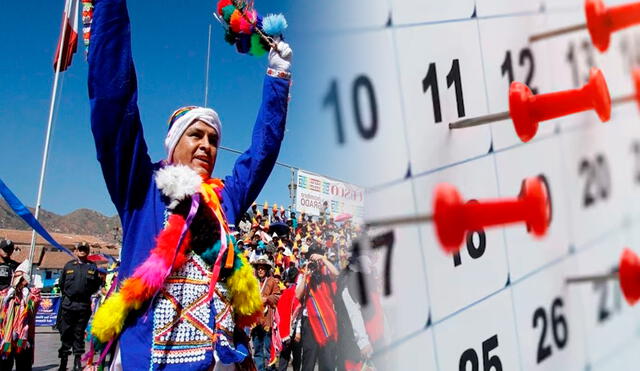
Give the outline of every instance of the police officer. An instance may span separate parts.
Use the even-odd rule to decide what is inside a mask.
[[[61,346],[59,350],[59,356],[61,360],[59,370],[66,370],[68,357],[73,348],[74,360],[74,371],[82,370],[81,357],[84,352],[84,335],[91,313],[91,296],[98,291],[101,281],[96,265],[87,260],[90,248],[86,242],[82,242],[76,246],[76,260],[69,261],[64,267],[60,279],[60,284],[62,299],[57,326],[61,336]]]
[[[13,274],[18,266],[18,262],[11,259],[11,256],[14,251],[14,243],[10,240],[3,239],[0,243],[0,290],[4,290],[6,288],[10,286]]]

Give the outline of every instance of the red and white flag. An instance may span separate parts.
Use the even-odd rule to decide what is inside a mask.
[[[63,14],[61,35],[60,35],[54,59],[53,67],[55,72],[57,69],[58,60],[60,62],[59,72],[65,71],[71,63],[73,55],[77,51],[79,15],[80,0],[66,0]]]

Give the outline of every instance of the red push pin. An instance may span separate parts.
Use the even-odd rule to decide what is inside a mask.
[[[443,249],[450,254],[459,250],[467,232],[479,230],[487,227],[520,223],[525,223],[528,231],[538,237],[545,236],[551,217],[551,207],[548,190],[545,181],[540,177],[532,177],[523,180],[521,191],[517,198],[464,202],[461,195],[455,187],[446,183],[439,184],[434,191],[433,208],[433,215],[428,215],[396,218],[365,223],[367,227],[373,227],[402,224],[433,221],[437,236]]]
[[[635,68],[632,72],[635,93],[625,96],[623,96],[612,99],[611,103],[613,105],[630,102],[636,102],[640,109],[640,68]]]
[[[585,0],[585,12],[586,24],[575,25],[560,29],[546,32],[534,35],[529,38],[530,43],[540,40],[580,30],[587,28],[593,44],[600,52],[604,52],[608,49],[610,41],[610,37],[613,32],[621,30],[640,23],[640,2],[633,3],[615,6],[606,7],[601,0]]]
[[[618,279],[620,284],[621,291],[629,305],[634,306],[640,299],[640,258],[632,250],[625,248],[621,255],[619,263],[618,270],[612,273],[602,275],[598,275],[578,277],[566,278],[566,284],[603,281],[613,279]]]
[[[595,110],[601,121],[608,121],[610,117],[611,101],[607,85],[600,69],[591,68],[589,82],[581,88],[551,93],[534,95],[524,83],[512,81],[509,92],[509,111],[468,119],[460,120],[449,124],[449,129],[458,129],[476,126],[511,118],[516,132],[523,143],[531,140],[536,134],[539,122],[593,109]]]

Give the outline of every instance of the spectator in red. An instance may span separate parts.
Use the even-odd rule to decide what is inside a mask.
[[[335,293],[335,280],[339,273],[338,269],[323,254],[323,250],[314,244],[306,253],[308,261],[304,274],[299,275],[296,286],[296,296],[303,306],[301,335],[303,351],[302,360],[302,371],[313,371],[317,362],[319,371],[329,371],[334,370],[336,360],[335,347],[338,335],[337,318],[332,299]]]

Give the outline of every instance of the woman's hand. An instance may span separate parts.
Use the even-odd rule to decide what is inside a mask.
[[[292,50],[290,46],[286,43],[284,41],[276,40],[277,43],[276,48],[278,50],[270,49],[268,57],[268,62],[269,68],[279,71],[285,72],[289,72],[291,64],[292,54]]]

